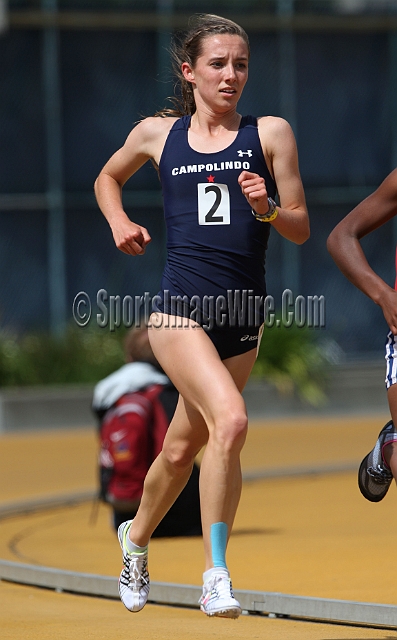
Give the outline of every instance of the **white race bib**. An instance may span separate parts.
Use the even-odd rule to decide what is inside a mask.
[[[198,217],[199,225],[226,225],[230,224],[230,198],[227,184],[207,183],[200,183],[197,185],[198,191]]]

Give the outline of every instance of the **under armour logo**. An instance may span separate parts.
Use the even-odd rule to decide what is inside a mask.
[[[253,152],[251,151],[253,150],[241,151],[243,150],[238,150],[237,153],[239,157],[244,157],[242,156],[247,155],[249,157],[251,157]]]

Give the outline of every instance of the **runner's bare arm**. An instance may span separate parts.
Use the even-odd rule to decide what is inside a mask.
[[[284,119],[275,117],[267,117],[258,119],[258,130],[265,156],[276,183],[280,201],[279,213],[276,219],[270,223],[282,236],[298,244],[305,242],[310,237],[310,228],[304,192],[299,171],[298,154],[294,135],[290,126]]]
[[[345,276],[358,288],[382,308],[385,318],[392,332],[397,335],[397,292],[373,271],[368,262],[360,244],[360,239],[385,223],[397,214],[397,170],[394,170],[382,183],[378,189],[350,212],[332,231],[327,241],[327,248],[337,265]]]
[[[122,187],[131,176],[151,158],[158,163],[162,148],[171,124],[168,118],[146,118],[134,128],[127,138],[123,147],[116,151],[103,168],[95,182],[94,189],[99,207],[110,225],[116,245],[123,252],[134,256],[144,254],[146,246],[152,239],[146,228],[131,221],[123,209],[122,198]]]

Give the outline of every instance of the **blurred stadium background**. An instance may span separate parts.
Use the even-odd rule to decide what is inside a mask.
[[[167,49],[172,31],[185,28],[191,13],[211,11],[236,20],[248,31],[252,50],[249,81],[240,104],[241,113],[280,115],[290,120],[298,141],[301,171],[311,217],[312,235],[306,244],[298,248],[272,233],[267,261],[268,289],[278,302],[285,287],[297,294],[326,296],[326,327],[320,335],[338,344],[348,359],[382,352],[387,327],[380,310],[344,279],[327,253],[325,243],[328,233],[358,202],[375,189],[397,163],[397,0],[88,0],[3,0],[0,4],[0,273],[0,329],[22,333],[40,329],[59,335],[72,320],[72,300],[83,289],[94,299],[99,288],[120,296],[157,293],[165,254],[165,237],[162,216],[160,187],[155,170],[148,164],[125,186],[124,199],[129,215],[149,228],[153,241],[145,256],[134,260],[115,249],[111,233],[93,198],[93,182],[106,160],[121,145],[135,122],[159,108],[172,90]],[[393,221],[363,241],[371,266],[392,285],[395,280],[394,251],[397,238],[397,224]]]

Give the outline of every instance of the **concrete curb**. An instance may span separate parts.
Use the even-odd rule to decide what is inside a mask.
[[[86,502],[95,499],[97,494],[93,491],[82,491],[71,494],[62,494],[50,496],[45,496],[38,498],[9,503],[0,503],[0,520],[4,518],[22,514],[30,513],[41,510],[54,508]]]
[[[241,605],[243,610],[253,614],[257,613],[333,622],[377,626],[395,629],[397,625],[397,606],[308,597],[269,592],[241,590],[235,590],[235,594]],[[68,571],[47,567],[41,567],[8,561],[0,560],[0,578],[6,581],[67,592],[114,599],[118,599],[118,578]],[[152,582],[149,598],[149,603],[176,606],[184,606],[198,608],[198,603],[201,593],[201,588],[197,586],[168,583]]]

